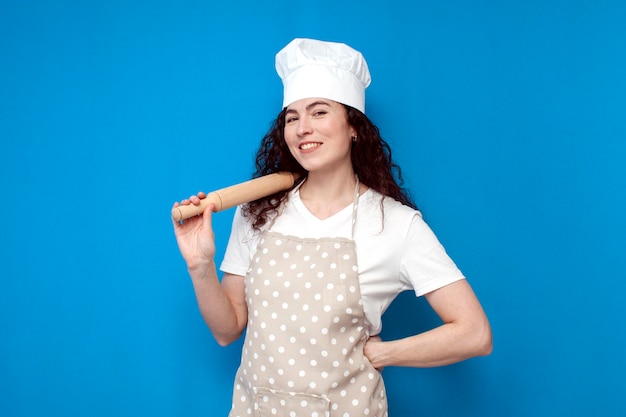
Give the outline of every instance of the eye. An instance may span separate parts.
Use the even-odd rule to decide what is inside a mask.
[[[313,116],[317,117],[322,116],[323,116],[328,113],[327,112],[326,110],[316,110],[313,112]]]
[[[293,122],[299,119],[297,117],[293,115],[290,115],[285,118],[285,123],[288,124]]]

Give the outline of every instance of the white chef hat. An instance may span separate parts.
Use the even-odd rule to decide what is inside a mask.
[[[296,101],[305,98],[317,97],[330,99],[365,112],[365,89],[369,86],[371,79],[367,63],[360,52],[343,43],[328,42],[311,39],[295,38],[276,55],[276,70],[282,81],[284,87],[283,108]]]

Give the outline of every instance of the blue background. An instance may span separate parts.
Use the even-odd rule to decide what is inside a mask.
[[[325,1],[308,2],[108,1],[104,2],[3,0],[0,4],[0,201],[0,416],[225,416],[230,406],[231,384],[238,362],[241,341],[222,349],[213,340],[198,313],[193,291],[171,229],[169,213],[174,200],[250,178],[256,145],[281,107],[281,85],[273,66],[274,53],[296,36],[345,42],[364,52],[374,80],[368,91],[367,112],[391,145],[412,192],[425,217],[476,290],[490,318],[494,333],[494,354],[439,369],[385,369],[392,416],[531,416],[586,415],[623,416],[626,412],[626,339],[624,324],[626,205],[626,7],[621,1]],[[384,338],[406,336],[438,324],[425,302],[405,292],[384,317]],[[215,216],[220,254],[227,240],[232,210]]]

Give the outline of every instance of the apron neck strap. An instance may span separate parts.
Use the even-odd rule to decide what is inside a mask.
[[[360,185],[358,175],[355,174],[356,184],[354,194],[353,209],[352,213],[351,230],[351,238],[354,239],[354,232],[356,221],[358,204],[360,192],[359,193],[360,187]]]

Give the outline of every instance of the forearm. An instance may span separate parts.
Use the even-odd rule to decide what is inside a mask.
[[[238,313],[233,301],[218,279],[215,263],[207,265],[190,267],[189,271],[192,281],[198,305],[201,315],[217,341],[220,345],[224,346],[238,339],[241,335],[245,326],[245,322],[246,318],[243,313]]]
[[[406,338],[385,342],[374,341],[367,344],[365,354],[375,368],[382,368],[390,366],[419,367],[432,367],[448,365],[468,359],[472,357],[488,355],[491,351],[491,333],[487,323],[470,327],[455,322],[445,324],[423,333]]]

